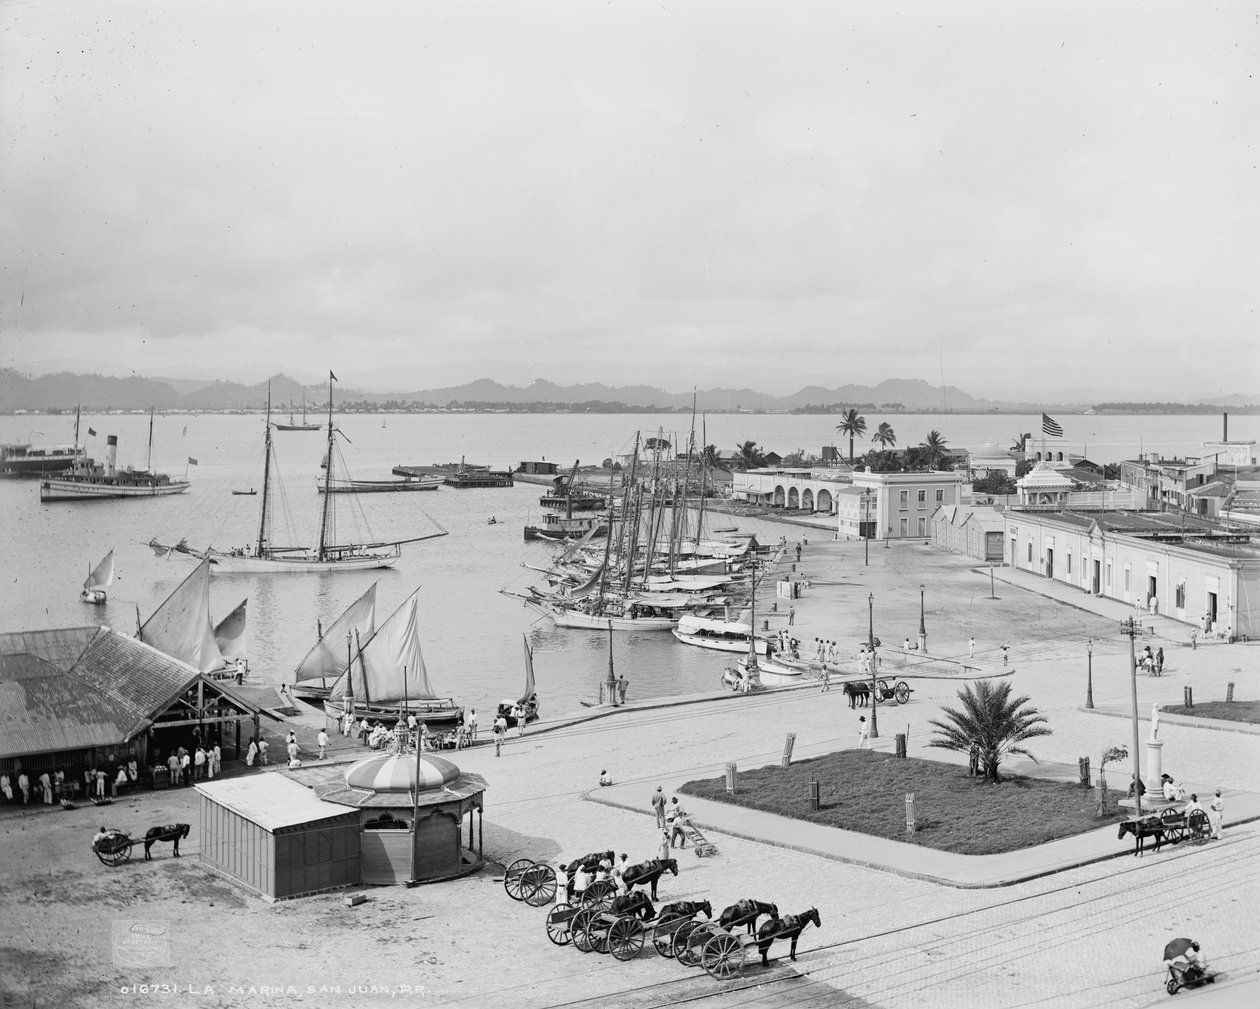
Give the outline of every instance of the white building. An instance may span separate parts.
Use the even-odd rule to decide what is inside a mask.
[[[870,496],[862,505],[865,521],[873,524],[874,539],[930,538],[929,521],[932,513],[942,506],[963,504],[966,473],[950,471],[896,472],[877,473],[857,470],[852,477],[854,490],[861,494],[869,490]],[[839,535],[855,539],[851,517],[849,522],[838,525]]]

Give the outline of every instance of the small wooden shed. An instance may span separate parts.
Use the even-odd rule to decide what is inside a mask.
[[[265,773],[249,777],[218,780],[198,784],[201,818],[201,860],[216,872],[271,901],[302,896],[360,883],[360,816],[358,810],[319,799],[311,789],[279,773]]]

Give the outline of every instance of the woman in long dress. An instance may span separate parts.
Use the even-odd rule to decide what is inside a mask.
[[[251,739],[246,756],[246,764],[250,767],[254,766],[254,763],[258,752],[258,748],[255,740]]]

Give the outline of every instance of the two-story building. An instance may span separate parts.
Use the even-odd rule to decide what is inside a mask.
[[[875,539],[930,538],[929,520],[932,514],[942,506],[963,504],[964,487],[968,487],[965,472],[939,471],[878,473],[862,470],[852,473],[852,487],[858,496],[867,495],[862,506],[862,521],[869,523]],[[838,535],[847,538],[859,538],[851,519],[838,525]]]

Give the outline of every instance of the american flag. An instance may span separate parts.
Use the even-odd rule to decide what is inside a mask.
[[[1063,437],[1063,430],[1060,424],[1048,415],[1043,412],[1042,419],[1042,429],[1044,435],[1052,437]]]
[[[194,466],[198,465],[198,460],[195,458],[190,456],[187,461],[189,465],[193,465]]]

